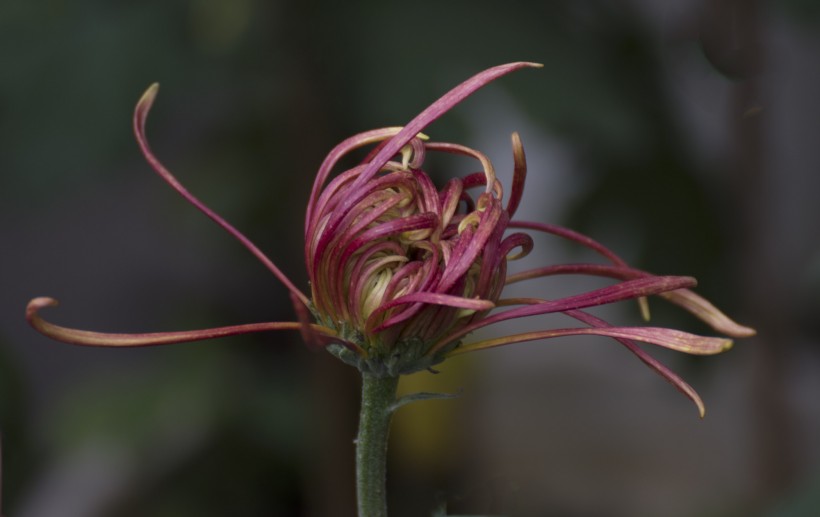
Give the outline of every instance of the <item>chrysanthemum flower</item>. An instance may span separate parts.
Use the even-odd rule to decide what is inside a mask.
[[[378,129],[351,136],[333,149],[319,169],[307,206],[305,228],[305,260],[310,282],[310,297],[301,291],[246,237],[187,191],[150,151],[145,134],[145,122],[158,90],[157,84],[148,88],[135,109],[134,126],[139,145],[151,166],[175,190],[248,248],[290,290],[298,321],[258,323],[193,331],[140,334],[110,334],[65,328],[42,320],[38,310],[57,303],[52,298],[36,298],[28,304],[27,319],[36,330],[59,341],[90,346],[142,346],[184,342],[271,330],[300,330],[308,344],[325,348],[369,376],[392,377],[428,368],[453,355],[516,343],[572,335],[596,335],[614,338],[696,403],[702,416],[705,408],[697,393],[683,380],[645,352],[636,342],[648,343],[692,354],[715,354],[731,348],[732,340],[722,337],[704,337],[668,328],[613,326],[584,310],[592,307],[636,298],[648,318],[646,297],[658,295],[694,314],[721,334],[732,337],[752,336],[755,330],[737,324],[689,289],[697,284],[691,276],[658,276],[630,267],[613,252],[588,237],[556,225],[514,219],[525,186],[526,158],[518,134],[512,134],[513,178],[508,200],[486,155],[460,144],[431,141],[422,130],[479,88],[501,76],[521,68],[541,66],[533,63],[512,63],[485,70],[450,91],[404,126]],[[532,233],[546,233],[591,249],[602,257],[601,263],[539,265],[510,273],[507,263],[525,258],[533,248]],[[534,292],[531,297],[504,298],[505,286],[546,276],[567,274],[605,277],[616,280],[614,284],[565,298],[549,299],[548,293]],[[473,332],[493,324],[519,318],[530,318],[562,312],[577,325],[469,341]],[[428,153],[451,153],[476,162],[476,173],[451,179],[438,189],[423,168]],[[334,175],[340,160],[355,150],[373,147],[360,164]]]

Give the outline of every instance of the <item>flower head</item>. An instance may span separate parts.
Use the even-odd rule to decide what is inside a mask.
[[[637,298],[648,319],[647,296],[658,295],[686,309],[720,333],[733,337],[753,336],[754,330],[736,323],[689,289],[697,283],[690,277],[658,276],[630,267],[613,252],[588,237],[559,226],[514,219],[525,186],[526,159],[519,135],[512,135],[513,179],[508,200],[487,156],[461,144],[432,141],[421,131],[480,87],[514,70],[541,66],[533,63],[513,63],[485,70],[454,88],[402,127],[389,127],[356,134],[335,147],[320,167],[307,206],[305,225],[305,260],[310,282],[310,297],[301,292],[250,240],[187,191],[150,151],[145,135],[145,120],[157,93],[157,84],[149,88],[135,109],[134,126],[141,149],[154,170],[186,199],[242,243],[290,290],[298,321],[250,324],[194,331],[141,334],[107,334],[64,328],[45,321],[37,314],[40,308],[57,303],[51,298],[34,298],[26,309],[29,322],[43,334],[68,343],[101,346],[139,346],[184,342],[266,330],[299,329],[308,344],[324,347],[348,363],[371,375],[394,376],[424,369],[457,354],[515,343],[571,335],[601,335],[616,339],[695,402],[703,416],[703,402],[689,385],[646,353],[636,342],[649,343],[692,354],[714,354],[730,348],[732,340],[721,337],[703,337],[672,329],[653,327],[615,327],[587,312],[585,308]],[[604,259],[601,263],[549,265],[508,273],[508,262],[526,257],[533,248],[532,231],[572,241],[596,252]],[[555,300],[540,297],[504,298],[504,288],[510,284],[562,273],[592,275],[618,280],[612,285]],[[464,339],[474,331],[499,322],[560,312],[582,324],[469,342]],[[477,173],[451,179],[438,189],[423,168],[428,153],[452,153],[477,162]],[[373,147],[360,164],[334,175],[340,160],[363,147]]]
[[[306,225],[306,262],[311,283],[313,311],[322,324],[334,329],[353,346],[349,348],[333,348],[346,360],[353,361],[361,368],[390,374],[405,373],[427,367],[458,342],[454,341],[431,355],[432,345],[482,317],[494,307],[504,286],[507,256],[514,248],[531,247],[531,241],[523,234],[504,236],[509,218],[501,202],[502,193],[491,164],[480,152],[454,144],[425,142],[426,136],[415,135],[400,149],[398,161],[389,160],[375,168],[371,159],[339,175],[324,188],[326,173],[318,175],[308,209]],[[479,160],[483,170],[467,179],[452,179],[439,192],[422,167],[427,152],[459,153]],[[335,161],[348,151],[365,144],[388,144],[402,128],[387,128],[357,135],[345,141],[322,168],[323,172],[331,169]],[[477,197],[470,194],[469,187],[481,187]]]

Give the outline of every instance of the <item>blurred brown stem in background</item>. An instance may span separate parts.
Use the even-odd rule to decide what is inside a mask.
[[[772,191],[766,186],[772,184],[766,130],[768,97],[764,85],[766,61],[765,50],[765,9],[758,0],[723,0],[704,4],[701,38],[706,56],[719,71],[734,80],[731,91],[730,112],[732,133],[731,164],[733,185],[732,190],[737,197],[738,215],[737,251],[741,265],[736,282],[744,291],[741,295],[747,317],[758,329],[760,338],[753,345],[752,389],[754,433],[752,446],[758,498],[757,505],[769,503],[790,488],[797,477],[797,455],[792,438],[795,430],[794,414],[788,409],[786,387],[788,364],[793,352],[791,344],[795,341],[787,310],[772,310],[773,307],[787,307],[789,296],[778,267],[777,246],[773,240],[777,233],[772,221]]]

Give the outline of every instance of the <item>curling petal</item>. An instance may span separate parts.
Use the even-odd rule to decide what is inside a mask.
[[[305,305],[309,304],[308,299],[272,261],[248,238],[215,212],[208,207],[186,189],[156,157],[151,150],[146,137],[145,126],[148,115],[158,92],[159,84],[154,82],[146,91],[138,102],[134,112],[133,125],[138,143],[146,159],[158,175],[186,200],[202,212],[237,240],[261,262]]]
[[[513,181],[511,191],[506,210],[508,211],[510,218],[512,218],[517,210],[523,195],[527,169],[526,158],[525,152],[518,133],[514,132],[511,137],[512,143],[514,163]]]
[[[417,134],[424,130],[427,126],[482,87],[504,75],[523,68],[542,68],[543,64],[523,62],[516,62],[490,68],[479,73],[455,87],[428,107],[403,127],[401,131],[384,146],[369,164],[367,169],[357,181],[358,186],[362,184],[379,171],[381,167]]]
[[[26,310],[26,319],[33,328],[47,337],[70,344],[89,346],[116,347],[131,347],[152,346],[211,339],[243,334],[275,330],[303,330],[303,324],[299,322],[270,322],[239,325],[189,331],[126,334],[116,333],[105,333],[74,329],[56,325],[42,319],[39,314],[40,309],[58,305],[57,300],[47,297],[39,297],[30,301]],[[338,340],[335,332],[320,325],[310,324],[310,330],[321,335]]]
[[[704,418],[706,411],[705,404],[695,389],[667,367],[644,351],[633,342],[629,340],[621,338],[616,339],[621,343],[650,368],[660,375],[676,388],[680,392],[694,403],[697,407],[700,418]]]
[[[706,409],[702,399],[694,389],[680,377],[659,361],[648,354],[634,342],[630,340],[622,338],[614,338],[636,356],[649,367],[675,387],[680,392],[694,403],[698,410],[700,418],[704,418]],[[583,311],[577,310],[567,311],[566,314],[588,325],[595,327],[612,327],[609,323],[597,317]]]

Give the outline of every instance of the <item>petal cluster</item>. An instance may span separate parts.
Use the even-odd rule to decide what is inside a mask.
[[[561,226],[514,219],[524,188],[527,170],[523,146],[517,134],[512,135],[513,179],[508,200],[487,156],[460,144],[432,141],[421,131],[481,87],[510,72],[541,65],[521,62],[498,66],[477,74],[444,95],[404,126],[372,130],[349,137],[330,152],[318,172],[308,203],[305,221],[305,261],[310,282],[310,297],[303,293],[249,239],[191,194],[155,157],[145,138],[145,121],[158,89],[152,85],[137,105],[133,123],[141,149],[156,173],[185,199],[216,222],[260,260],[289,289],[298,321],[249,324],[194,331],[141,334],[110,334],[71,329],[47,322],[38,315],[40,309],[57,303],[46,296],[30,301],[26,318],[40,333],[68,343],[97,346],[140,346],[173,343],[270,330],[299,330],[308,344],[326,348],[346,362],[372,375],[394,376],[428,368],[450,356],[525,341],[575,335],[596,335],[614,338],[695,402],[702,416],[705,408],[697,393],[678,376],[646,353],[636,342],[652,344],[691,354],[715,354],[731,348],[732,340],[722,337],[705,337],[662,327],[616,327],[584,310],[592,307],[635,298],[648,319],[647,297],[657,295],[689,311],[724,336],[739,337],[754,335],[754,330],[736,323],[690,289],[697,283],[691,277],[657,276],[628,266],[618,255],[590,238]],[[552,264],[508,273],[508,262],[527,256],[533,247],[532,233],[548,234],[591,249],[601,256],[601,263]],[[615,280],[613,284],[558,300],[540,296],[503,298],[506,285],[552,275],[590,275]],[[566,328],[552,328],[469,342],[468,335],[484,327],[513,319],[537,317],[560,312],[578,323]],[[426,169],[424,160],[432,153],[454,154],[474,162],[476,173],[454,178],[437,188]],[[338,173],[343,164],[357,164]]]
[[[306,224],[306,262],[311,285],[313,309],[321,323],[334,329],[364,361],[360,366],[395,374],[413,371],[430,365],[425,357],[431,345],[484,316],[494,306],[504,286],[507,254],[520,247],[531,248],[531,240],[523,234],[505,235],[509,215],[501,203],[501,186],[488,159],[474,150],[454,144],[426,142],[425,135],[412,136],[396,157],[382,164],[376,174],[361,182],[370,159],[340,174],[324,185],[325,174],[318,175],[309,206]],[[439,191],[422,167],[428,152],[456,153],[476,160],[482,170],[466,178],[453,178]],[[375,144],[377,149],[394,138],[400,128],[387,128],[359,134],[344,142],[321,169],[330,171],[338,160],[362,145]]]

